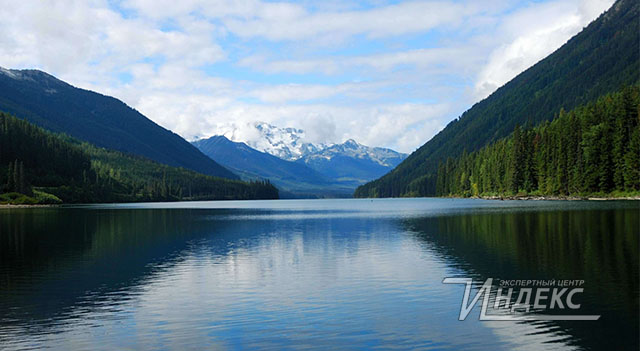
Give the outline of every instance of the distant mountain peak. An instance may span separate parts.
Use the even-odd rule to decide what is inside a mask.
[[[55,77],[40,70],[34,69],[26,69],[22,70],[18,69],[8,69],[0,66],[0,72],[6,75],[15,79],[19,79],[32,76],[36,76],[49,77],[57,80]]]
[[[331,143],[316,143],[308,142],[306,133],[303,129],[290,127],[282,128],[266,122],[259,121],[248,125],[253,131],[243,130],[234,125],[230,126],[222,134],[234,142],[242,142],[255,149],[288,161],[299,161],[307,164],[314,163],[319,159],[330,160],[335,157],[350,158],[375,164],[385,168],[394,167],[408,155],[389,149],[365,146],[351,138],[342,143],[335,144]],[[252,135],[251,139],[242,136]]]
[[[266,122],[262,122],[258,121],[260,122],[255,122],[254,125],[257,129],[262,131],[263,130],[269,132],[270,130],[279,129],[288,133],[290,133],[296,135],[303,135],[305,134],[304,130],[290,127],[280,128],[276,126],[270,124]]]
[[[349,157],[355,159],[366,160],[384,167],[394,167],[407,157],[407,154],[400,153],[390,149],[378,147],[370,147],[359,143],[353,139],[349,139],[341,144],[335,144],[327,147],[312,154],[307,155],[302,159],[307,163],[311,162],[312,159],[316,158],[331,159],[337,156],[344,157]]]
[[[266,122],[257,121],[245,126],[238,126],[234,124],[222,127],[222,135],[235,142],[243,142],[255,149],[272,155],[287,161],[295,161],[300,159],[309,153],[313,153],[323,149],[332,144],[323,144],[307,142],[305,131],[301,129],[289,127],[283,128],[275,126]],[[249,130],[243,129],[248,127]],[[250,135],[253,137],[246,137]]]
[[[12,71],[14,70],[7,69],[3,67],[0,66],[0,73],[8,76],[14,78],[16,77],[16,74]]]
[[[361,145],[358,143],[353,139],[349,139],[342,144],[346,147],[352,148],[356,148]]]
[[[74,88],[73,86],[59,79],[52,75],[37,69],[8,69],[0,66],[0,74],[15,80],[18,81],[29,82],[40,86],[45,93],[50,94],[58,93],[58,90],[51,87],[67,87]]]
[[[0,73],[3,74],[8,77],[17,80],[30,80],[34,81],[32,77],[30,77],[30,73],[34,70],[23,70],[9,69],[2,67],[0,67]]]

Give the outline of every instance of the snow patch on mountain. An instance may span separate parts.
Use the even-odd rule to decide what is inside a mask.
[[[263,122],[255,122],[245,126],[239,126],[235,124],[230,124],[218,127],[218,134],[223,135],[234,142],[243,142],[255,149],[275,156],[285,160],[292,161],[302,160],[306,163],[311,160],[321,158],[329,160],[337,156],[349,157],[359,159],[370,160],[382,166],[392,168],[401,162],[407,155],[390,149],[375,147],[369,147],[358,143],[352,138],[341,144],[321,143],[312,143],[307,141],[305,130],[294,128],[282,128]]]
[[[321,150],[313,154],[307,155],[305,159],[321,158],[330,159],[337,156],[349,157],[359,159],[369,160],[386,167],[390,168],[394,167],[407,157],[407,155],[390,149],[377,147],[370,147],[357,143],[354,139],[350,139],[343,143],[332,145]]]
[[[289,128],[282,128],[263,122],[255,122],[248,125],[239,126],[235,124],[230,124],[218,127],[218,133],[235,142],[243,142],[255,149],[275,156],[288,161],[295,161],[300,159],[309,154],[315,153],[333,144],[311,143],[306,141],[306,134],[303,129]]]
[[[28,79],[32,80],[27,75],[22,72],[24,71],[9,69],[7,69],[3,67],[0,67],[0,74],[3,74],[13,79],[21,80],[24,79]]]

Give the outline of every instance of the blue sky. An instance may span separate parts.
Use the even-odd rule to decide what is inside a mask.
[[[612,4],[613,0],[491,1],[331,1],[282,2],[253,0],[220,1],[188,0],[154,0],[23,2],[0,0],[0,66],[7,68],[40,68],[74,85],[117,97],[163,126],[191,139],[233,131],[237,141],[249,141],[257,136],[252,131],[252,123],[263,121],[279,126],[305,129],[310,142],[340,142],[352,138],[366,145],[390,147],[405,152],[413,151],[473,104],[563,44]]]

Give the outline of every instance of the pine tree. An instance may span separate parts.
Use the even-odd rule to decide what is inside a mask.
[[[509,169],[510,177],[510,187],[511,192],[515,194],[518,193],[523,184],[524,166],[524,151],[523,138],[521,130],[519,125],[516,126],[512,135],[512,152],[510,170]]]
[[[22,161],[19,163],[19,167],[18,178],[19,178],[18,187],[17,191],[21,193],[26,194],[28,193],[25,177],[24,167],[24,163]]]
[[[17,158],[14,162],[13,169],[13,176],[12,174],[13,180],[13,189],[12,191],[20,192],[20,185],[19,170],[19,166]]]
[[[15,191],[14,174],[13,168],[13,164],[11,161],[9,164],[7,176],[8,179],[7,184],[7,192],[11,192]]]
[[[636,126],[636,127],[631,135],[628,150],[625,156],[625,166],[624,173],[625,189],[631,191],[636,190],[640,190],[640,126]]]

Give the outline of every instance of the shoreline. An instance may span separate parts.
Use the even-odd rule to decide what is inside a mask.
[[[540,196],[527,195],[519,196],[489,196],[469,197],[473,198],[489,200],[513,200],[536,201],[603,201],[626,200],[633,200],[637,201],[640,200],[640,196],[614,197],[581,196],[552,196],[548,195],[546,196],[538,195]]]
[[[53,204],[0,204],[0,209],[27,208],[39,208],[54,207],[58,207],[61,205]]]
[[[507,201],[508,200],[533,201],[614,201],[618,200],[633,201],[640,201],[640,195],[636,196],[616,197],[575,196],[534,196],[530,195],[512,196],[501,196],[496,195],[492,196],[474,196],[470,197],[450,196],[444,196],[439,198],[460,199],[470,199],[493,200]],[[0,210],[5,209],[37,208],[51,208],[63,206],[65,204],[0,204]],[[122,202],[122,204],[129,204],[132,202]],[[344,198],[335,198],[339,200]],[[409,198],[407,197],[399,197],[402,198]],[[359,199],[354,197],[353,199]]]

